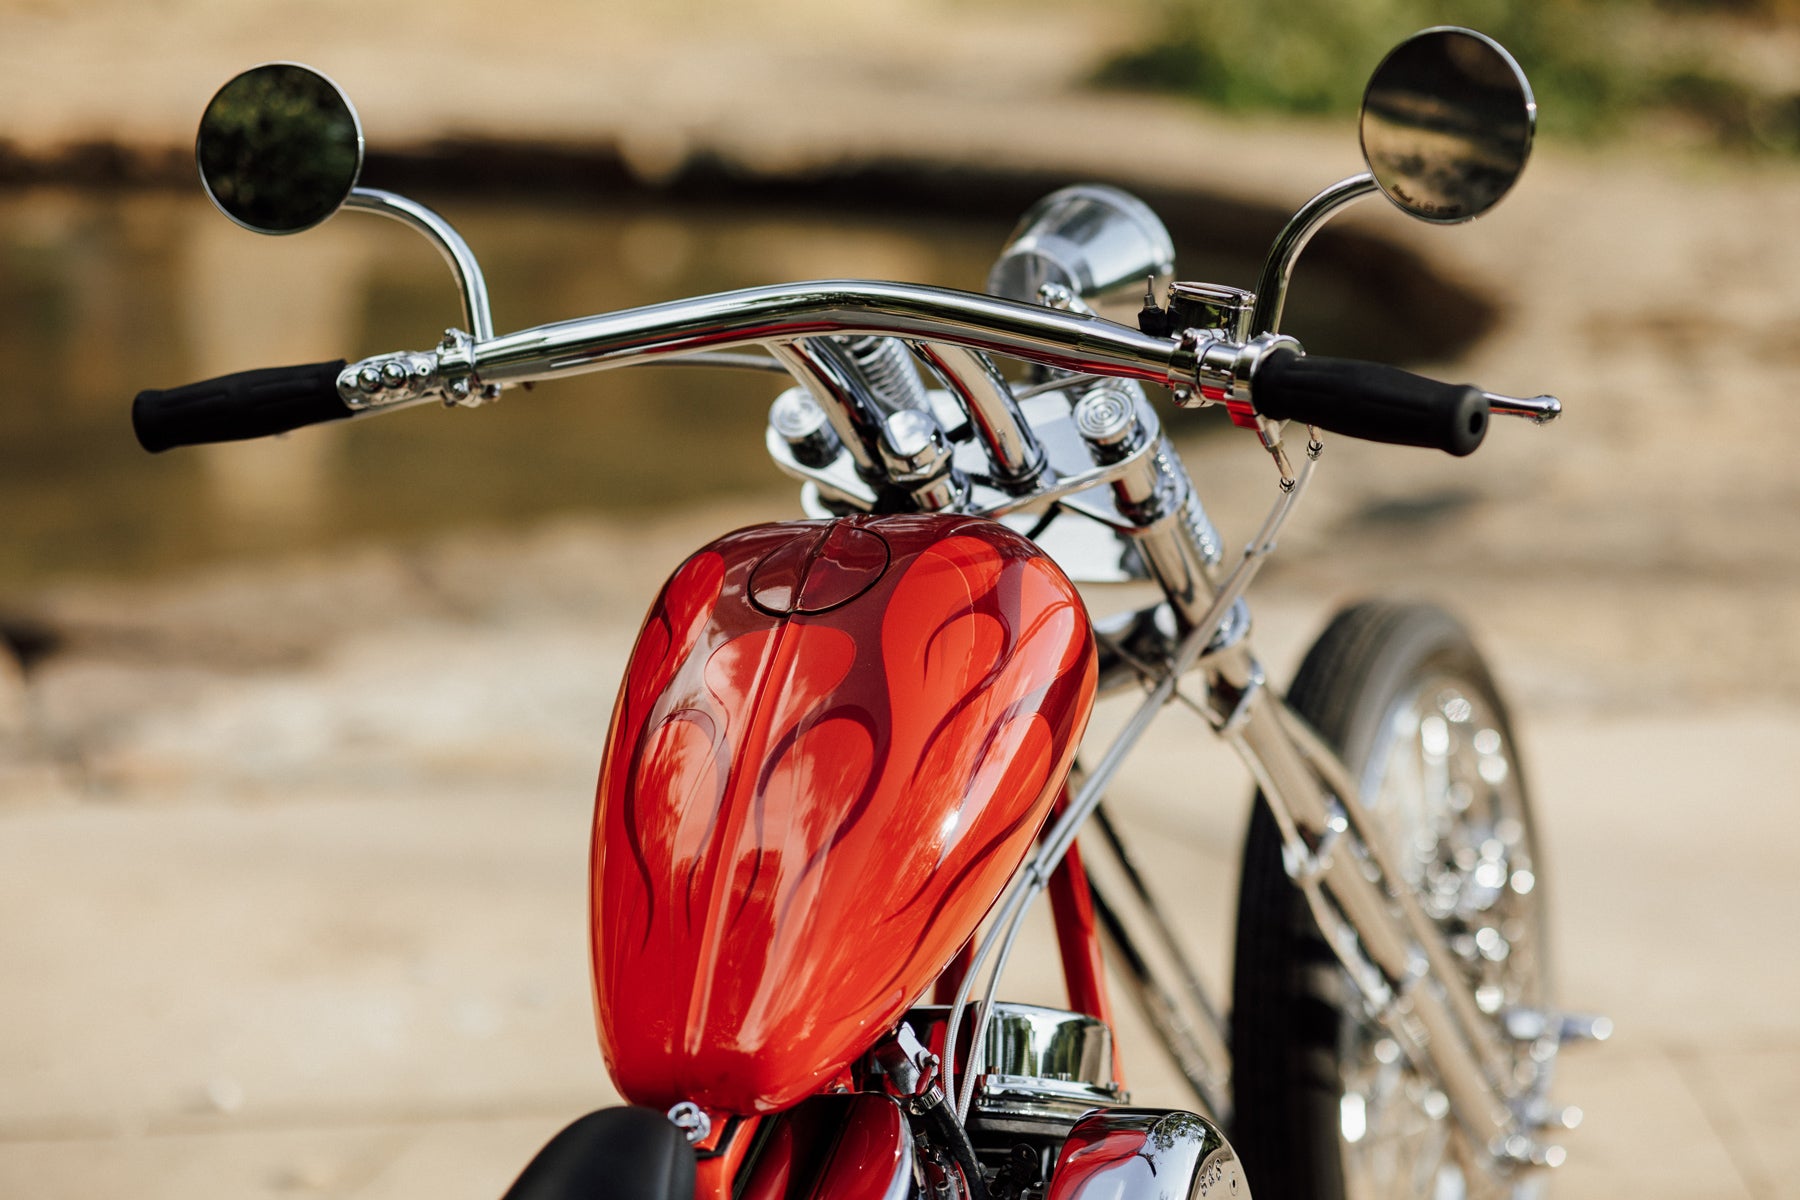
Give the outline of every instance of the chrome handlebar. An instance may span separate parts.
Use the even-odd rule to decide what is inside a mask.
[[[831,335],[866,334],[896,337],[915,343],[960,399],[993,459],[991,475],[1025,488],[1031,483],[1042,456],[1010,390],[985,356],[996,353],[1072,373],[1115,376],[1192,390],[1197,360],[1192,345],[1147,335],[1101,318],[955,290],[908,284],[838,280],[746,289],[554,323],[476,342],[454,329],[435,350],[376,356],[345,368],[338,389],[347,407],[360,414],[440,399],[451,405],[476,405],[513,385],[754,345],[767,347],[817,398],[859,469],[876,474],[881,463],[881,416],[851,373],[837,369],[830,354],[807,349]]]
[[[660,355],[792,341],[829,334],[870,333],[943,344],[1012,357],[1074,372],[1104,374],[1177,385],[1191,381],[1192,358],[1167,339],[1155,338],[1103,319],[984,295],[914,284],[832,280],[739,290],[562,322],[495,338],[476,347],[474,367],[482,382],[507,385],[646,361]]]
[[[575,319],[479,340],[452,329],[433,351],[381,355],[349,366],[337,378],[345,406],[360,415],[440,399],[451,405],[477,405],[508,387],[610,368],[664,362],[751,346],[764,347],[806,387],[854,470],[849,475],[775,456],[784,470],[820,484],[852,504],[880,502],[856,484],[897,485],[914,494],[919,507],[1008,512],[1068,493],[1069,478],[1107,482],[1123,473],[1122,457],[1095,441],[1077,461],[1050,462],[1040,436],[988,356],[1001,355],[1048,367],[1068,379],[1072,404],[1076,377],[1103,377],[1164,385],[1180,405],[1224,404],[1240,423],[1256,426],[1289,487],[1293,476],[1280,444],[1282,423],[1259,417],[1251,402],[1251,380],[1262,361],[1279,348],[1300,349],[1293,339],[1268,333],[1236,341],[1223,329],[1189,329],[1169,337],[1155,336],[1085,313],[926,285],[847,280],[829,280],[739,290]],[[946,382],[987,462],[959,461],[917,417],[900,423],[843,355],[836,340],[851,335],[903,339]],[[1554,398],[1513,399],[1489,394],[1492,411],[1547,421],[1561,410]],[[951,487],[935,483],[945,471],[973,473],[1001,494],[975,499],[959,479]],[[950,418],[940,428],[960,428],[965,422]]]
[[[455,330],[433,351],[380,356],[346,367],[338,377],[339,395],[360,414],[436,400],[474,406],[506,387],[588,372],[762,345],[799,379],[805,391],[786,394],[785,424],[798,433],[792,444],[772,425],[767,445],[779,469],[807,483],[816,504],[832,511],[894,507],[1000,515],[1071,505],[1134,541],[1147,572],[1163,586],[1184,625],[1204,613],[1222,548],[1137,382],[1167,385],[1183,398],[1198,392],[1199,349],[1213,333],[1158,338],[1095,316],[937,287],[867,281],[824,281],[741,290],[556,323],[477,342]],[[947,384],[920,408],[887,407],[842,360],[840,336],[873,335],[908,342]],[[1019,358],[1057,371],[1063,385],[1020,401],[987,356]]]
[[[1062,491],[1045,474],[1047,459],[1039,437],[988,356],[996,353],[1074,375],[1108,376],[1167,385],[1186,395],[1196,388],[1197,339],[1160,339],[1094,316],[959,291],[913,284],[838,280],[746,289],[554,323],[477,342],[452,329],[435,350],[378,356],[344,368],[338,390],[348,408],[364,414],[440,398],[452,405],[476,405],[514,385],[749,346],[764,346],[809,390],[861,478],[871,481],[907,476],[906,466],[926,448],[900,445],[889,415],[831,341],[847,334],[905,339],[947,384],[989,460],[976,472],[1014,499]],[[967,496],[939,488],[929,508],[960,504]]]

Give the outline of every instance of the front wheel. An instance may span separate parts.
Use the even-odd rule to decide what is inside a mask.
[[[1288,695],[1289,704],[1339,752],[1402,873],[1446,938],[1481,1011],[1496,1017],[1511,1006],[1542,1007],[1548,987],[1543,908],[1535,836],[1512,731],[1489,673],[1460,624],[1433,606],[1372,602],[1340,611],[1309,652]],[[1303,897],[1284,872],[1280,833],[1260,794],[1247,833],[1240,886],[1233,996],[1232,1045],[1236,1116],[1233,1137],[1258,1200],[1331,1200],[1403,1197],[1455,1200],[1475,1190],[1476,1171],[1454,1129],[1445,1095],[1359,1007],[1349,979],[1323,940]],[[1534,1068],[1522,1051],[1514,1073],[1523,1086]]]

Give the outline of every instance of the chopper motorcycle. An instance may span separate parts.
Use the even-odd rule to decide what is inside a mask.
[[[1579,1116],[1547,1095],[1559,1048],[1607,1034],[1606,1019],[1564,1012],[1549,994],[1536,835],[1504,703],[1460,624],[1430,606],[1366,602],[1334,618],[1283,697],[1252,652],[1246,591],[1315,473],[1325,432],[1468,455],[1496,413],[1548,423],[1561,403],[1436,382],[1385,365],[1307,355],[1279,326],[1295,258],[1332,213],[1377,192],[1422,221],[1453,224],[1480,216],[1514,185],[1531,147],[1536,105],[1518,64],[1484,35],[1445,26],[1403,41],[1372,74],[1360,116],[1367,171],[1326,188],[1298,211],[1269,250],[1256,290],[1176,280],[1170,236],[1147,206],[1116,188],[1084,184],[1051,194],[1024,215],[980,295],[898,282],[836,280],[751,288],[496,334],[476,256],[442,216],[400,195],[357,186],[363,139],[351,105],[326,78],[293,63],[255,67],[221,88],[204,115],[196,149],[207,192],[230,218],[261,233],[297,233],[347,206],[405,222],[437,245],[459,281],[465,321],[430,349],[242,373],[136,397],[133,424],[146,449],[257,437],[429,403],[475,408],[514,388],[584,371],[679,362],[789,374],[769,413],[766,451],[800,485],[807,518],[729,532],[687,558],[655,599],[630,659],[605,745],[593,825],[590,932],[599,1035],[612,1080],[632,1105],[590,1113],[556,1136],[518,1178],[509,1197],[1134,1200],[1162,1198],[1533,1195],[1564,1154],[1554,1137]],[[1108,787],[1153,720],[1190,708],[1244,760],[1257,791],[1243,856],[1230,1021],[1208,995],[1104,807]],[[1222,405],[1274,464],[1273,507],[1244,552],[1228,555],[1148,397],[1164,391],[1180,406]],[[1132,1107],[1114,1069],[1108,958],[1194,1093],[1194,1112]],[[1028,908],[1049,894],[1069,1008],[1003,1002],[998,985]],[[1073,583],[1153,582],[1157,603],[1096,622]],[[1107,745],[1081,742],[1096,697],[1138,697]],[[1124,884],[1102,890],[1082,852]]]

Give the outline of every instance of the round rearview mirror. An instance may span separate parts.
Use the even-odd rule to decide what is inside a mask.
[[[1488,211],[1512,187],[1528,159],[1536,121],[1536,104],[1524,73],[1508,52],[1490,38],[1465,28],[1441,27],[1421,31],[1392,50],[1373,73],[1364,96],[1360,123],[1363,154],[1380,189],[1402,210],[1429,222],[1454,223],[1470,220]]]
[[[224,85],[214,96],[201,119],[195,151],[203,184],[216,206],[236,223],[265,234],[288,234],[314,227],[335,212],[353,189],[362,165],[363,141],[359,121],[347,98],[331,80],[310,68],[294,63],[268,63],[243,72]]]

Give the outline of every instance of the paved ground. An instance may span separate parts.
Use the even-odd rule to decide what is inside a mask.
[[[591,1032],[582,927],[588,797],[614,680],[646,598],[684,549],[725,526],[787,509],[760,499],[636,528],[598,518],[137,586],[66,588],[35,601],[78,638],[26,678],[0,678],[0,1196],[493,1196],[551,1130],[609,1095]],[[1791,385],[1800,352],[1800,173],[1625,153],[1580,160],[1549,150],[1494,217],[1467,230],[1420,230],[1371,208],[1356,219],[1425,252],[1505,306],[1500,332],[1445,371],[1505,390],[1559,390],[1571,408],[1563,429],[1502,428],[1470,463],[1339,443],[1257,598],[1262,644],[1284,675],[1332,606],[1371,591],[1434,595],[1471,615],[1517,702],[1551,854],[1562,994],[1619,1019],[1614,1044],[1568,1063],[1563,1094],[1589,1111],[1558,1186],[1560,1196],[1772,1197],[1799,1193],[1800,1047],[1790,845],[1800,750],[1800,488],[1788,457],[1800,431]],[[1357,165],[1349,130],[1247,129],[1156,102],[1077,96],[1066,85],[1110,31],[1091,7],[912,2],[661,7],[654,14],[554,5],[496,35],[489,16],[403,3],[372,17],[332,3],[242,5],[227,14],[191,0],[159,6],[0,5],[0,59],[13,83],[7,131],[55,140],[100,134],[178,145],[200,99],[236,67],[259,57],[311,57],[339,76],[396,143],[470,130],[620,140],[647,174],[694,145],[717,145],[763,166],[790,166],[874,148],[976,161],[1065,165],[1070,175],[1209,185],[1291,204]],[[1234,768],[1178,731],[1159,743],[1120,800],[1169,888],[1189,905],[1219,979],[1244,789]],[[1207,442],[1193,469],[1234,541],[1247,536],[1271,483],[1249,445]],[[1141,1096],[1164,1085],[1133,1061]]]

